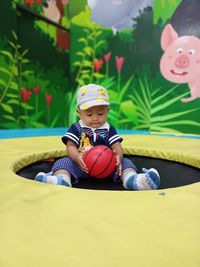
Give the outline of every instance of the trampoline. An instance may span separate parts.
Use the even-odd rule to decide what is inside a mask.
[[[1,162],[0,192],[1,210],[0,230],[1,240],[0,247],[1,251],[0,262],[2,266],[18,267],[23,266],[75,267],[79,266],[96,267],[107,266],[111,267],[154,266],[160,266],[193,267],[200,266],[200,257],[199,253],[200,241],[199,223],[200,219],[200,139],[159,136],[124,135],[123,149],[126,155],[134,160],[139,168],[146,167],[153,167],[158,168],[161,175],[161,186],[159,190],[137,191],[122,190],[121,184],[114,184],[110,181],[102,181],[102,185],[99,180],[87,181],[72,188],[41,183],[33,180],[35,173],[41,170],[48,170],[53,162],[48,160],[63,157],[66,153],[59,137],[55,136],[24,138],[14,138],[1,140],[0,147]]]
[[[153,166],[155,168],[159,171],[161,178],[161,184],[159,189],[163,189],[177,187],[187,185],[198,182],[200,182],[200,169],[184,164],[167,160],[160,159],[156,159],[151,157],[135,156],[129,155],[123,155],[128,158],[135,163],[141,173],[143,167],[150,168]],[[78,183],[74,183],[72,187],[85,189],[106,190],[125,190],[123,187],[121,182],[113,182],[112,178],[100,179],[96,179],[91,177],[87,177],[89,178],[83,180]],[[49,159],[37,162],[36,162],[25,167],[17,172],[18,175],[28,179],[32,179],[33,180],[37,173],[42,172],[49,172],[54,163],[56,159]]]

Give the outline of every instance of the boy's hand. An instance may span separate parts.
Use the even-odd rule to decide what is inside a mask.
[[[79,153],[76,158],[75,161],[80,167],[84,172],[88,173],[88,170],[83,160],[82,155],[83,154]]]
[[[76,145],[70,140],[68,140],[67,145],[67,153],[70,158],[79,165],[79,166],[84,172],[88,173],[88,171],[86,166],[83,160],[82,155],[78,150]]]
[[[116,166],[118,171],[118,175],[121,176],[122,174],[121,158],[121,157],[114,148],[113,150],[114,154],[115,154],[116,160]]]

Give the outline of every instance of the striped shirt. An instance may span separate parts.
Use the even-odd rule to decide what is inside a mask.
[[[115,128],[111,125],[106,122],[102,127],[98,128],[91,128],[85,125],[81,119],[80,121],[75,123],[70,126],[67,132],[62,138],[63,143],[66,144],[68,140],[70,140],[74,143],[76,144],[79,149],[79,151],[83,151],[86,147],[90,147],[98,145],[105,145],[110,147],[117,142],[122,142],[123,138],[118,135]]]

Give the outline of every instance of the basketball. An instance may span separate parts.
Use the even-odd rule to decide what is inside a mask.
[[[85,163],[88,170],[88,174],[93,177],[98,178],[105,178],[112,174],[116,166],[116,160],[115,155],[111,149],[107,146],[103,145],[97,145],[99,146],[95,146],[88,151],[86,151],[83,155],[83,159]]]

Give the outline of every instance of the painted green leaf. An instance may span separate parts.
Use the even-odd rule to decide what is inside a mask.
[[[85,28],[82,30],[88,34],[89,33],[89,29]]]
[[[15,118],[9,115],[3,115],[4,118],[11,121],[16,121]]]
[[[174,113],[161,116],[153,117],[151,120],[151,122],[162,122],[168,120],[175,119],[173,118],[179,117],[186,114],[190,113],[194,111],[196,111],[199,109],[192,109],[190,110],[179,112]],[[177,120],[176,122],[178,122]]]
[[[30,63],[30,60],[26,59],[23,59],[22,62],[24,64]]]
[[[118,120],[116,112],[115,113],[112,109],[111,111],[110,109],[108,117],[109,118],[109,122],[114,125],[118,123]]]
[[[83,50],[86,54],[90,56],[91,55],[93,54],[93,49],[92,51],[91,47],[85,47]]]
[[[91,76],[88,74],[84,74],[80,77],[83,79],[87,79],[90,80]]]
[[[15,122],[4,122],[6,123],[1,123],[0,125],[2,128],[11,129],[19,129],[20,127],[19,123]]]
[[[179,85],[176,85],[174,86],[169,90],[163,93],[162,90],[163,92],[163,88],[161,87],[155,90],[156,91],[152,93],[152,105],[156,105],[157,102],[161,101],[166,99],[166,96],[171,94]],[[157,93],[159,93],[159,96],[155,97],[156,92]]]
[[[25,120],[25,121],[29,119],[29,117],[24,115],[22,115],[18,117],[20,118],[18,119],[24,120]]]
[[[181,132],[177,130],[171,128],[165,127],[161,127],[153,125],[150,127],[150,131],[151,133],[156,132],[168,133],[181,134]]]
[[[150,106],[151,101],[150,92],[150,88],[147,82],[146,81],[146,76],[144,79],[144,83],[141,79],[139,79],[140,89],[142,94],[141,95],[142,99],[144,104],[148,110],[151,110],[151,104]]]
[[[28,49],[26,49],[26,51],[25,49],[21,55],[23,57],[28,53]]]
[[[189,125],[196,126],[200,126],[200,123],[196,122],[197,121],[187,120],[177,120],[177,121],[161,122],[157,125],[160,126],[164,125],[162,126],[177,125]]]
[[[18,66],[13,65],[11,69],[11,72],[16,76],[18,76],[18,72],[19,72]]]
[[[7,86],[5,82],[4,81],[0,79],[0,84],[4,86],[5,88]]]
[[[177,7],[181,1],[182,0],[166,0],[162,1],[158,0],[155,0],[154,3],[154,19],[153,17],[154,24],[156,24],[160,21],[158,20],[162,20],[164,24],[167,20],[169,20],[172,15]]]
[[[97,37],[102,34],[102,31],[99,31],[95,32],[95,37]]]
[[[120,103],[119,98],[117,92],[113,90],[109,90],[110,103],[111,102],[112,103],[117,102],[115,103]]]
[[[9,87],[15,90],[18,90],[18,84],[14,82],[10,82],[9,85]]]
[[[33,110],[34,108],[26,103],[20,103],[20,106],[25,109],[28,110]]]
[[[12,98],[17,98],[20,97],[16,94],[17,95],[9,93],[5,96]]]
[[[2,54],[9,58],[12,62],[13,58],[13,57],[11,53],[7,51],[4,50],[0,52]]]
[[[112,89],[110,89],[115,83],[115,77],[106,77],[103,81],[102,83],[101,81],[101,85],[106,88],[108,89],[109,94],[110,96],[110,90]]]
[[[90,61],[86,60],[84,60],[83,63],[83,65],[88,67],[92,67],[92,63]]]
[[[152,108],[151,113],[153,114],[161,110],[162,110],[167,107],[171,105],[177,101],[181,100],[179,99],[187,95],[187,91],[186,93],[184,93],[171,99],[167,101],[162,103],[162,104],[155,106],[157,107]]]
[[[98,79],[101,78],[105,77],[104,76],[104,74],[98,73],[94,72],[96,73],[93,73],[93,76]]]
[[[134,96],[129,96],[130,100],[131,98],[135,104],[137,103],[138,108],[138,112],[142,112],[145,117],[150,114],[150,110],[147,108],[150,108],[146,106],[144,102],[142,97],[135,91],[134,94]]]
[[[8,42],[10,46],[14,49],[16,49],[16,47],[14,43],[10,41]]]
[[[34,121],[37,122],[40,117],[44,114],[44,111],[39,111],[41,112],[38,112],[34,114],[29,117],[29,121],[33,121],[32,122]]]
[[[78,41],[79,42],[83,42],[81,43],[87,44],[87,40],[83,38],[79,38]]]
[[[127,82],[125,84],[120,91],[119,96],[119,101],[123,101],[122,100],[128,89],[129,88],[133,78],[133,76],[131,76]]]
[[[114,100],[110,102],[112,106],[113,105],[120,105],[120,102],[118,100]]]
[[[15,40],[18,40],[18,38],[15,32],[16,31],[12,31],[12,34]]]
[[[130,119],[127,118],[119,120],[119,123],[124,124],[124,123],[128,123],[132,122]]]
[[[98,42],[95,47],[96,49],[102,45],[105,44],[105,41],[102,40]]]
[[[69,19],[65,16],[63,16],[62,19],[61,26],[62,24],[65,28],[69,28],[70,27],[70,23]]]
[[[22,72],[21,75],[23,76],[27,76],[34,73],[32,72],[34,71],[27,71],[29,70]]]
[[[84,56],[84,53],[80,51],[79,51],[75,54],[79,56]]]
[[[79,61],[77,61],[73,63],[73,66],[80,66],[81,64],[81,62]]]
[[[13,110],[11,106],[7,104],[3,103],[0,104],[3,109],[7,112],[9,113],[13,113]]]
[[[6,104],[14,104],[18,105],[19,103],[19,101],[15,99],[11,99],[7,101]]]
[[[131,100],[127,100],[127,101],[122,102],[120,106],[120,111],[131,121],[136,125],[138,124],[138,118],[136,108],[134,104]]]
[[[0,66],[0,71],[10,76],[10,71],[5,68],[1,67]]]
[[[78,84],[80,85],[84,85],[85,84],[83,79],[77,79]]]
[[[35,127],[36,128],[46,128],[46,125],[42,123],[38,122],[31,122],[31,126]]]
[[[53,120],[50,125],[50,128],[54,128],[60,116],[60,112],[59,114],[57,114]]]
[[[87,74],[91,72],[91,70],[89,69],[84,69],[86,70],[81,70],[82,75],[83,74]]]

